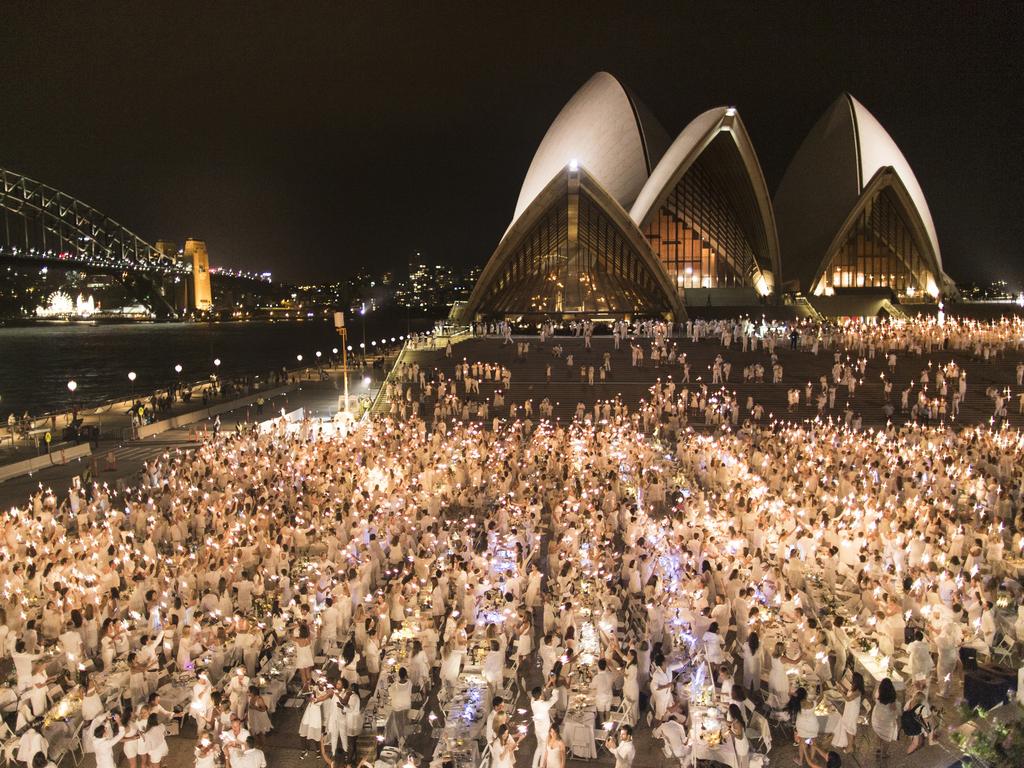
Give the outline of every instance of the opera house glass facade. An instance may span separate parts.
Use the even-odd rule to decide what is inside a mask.
[[[672,302],[664,300],[667,282],[641,240],[630,229],[626,215],[584,172],[575,167],[557,176],[532,212],[528,209],[521,232],[510,231],[512,243],[489,266],[493,271],[479,300],[495,314],[518,313],[538,315],[567,314],[621,314],[638,313],[657,315],[673,310]]]
[[[589,79],[561,110],[540,143],[522,184],[511,223],[488,261],[468,301],[457,311],[463,321],[484,317],[656,316],[683,319],[688,301],[750,307],[786,291],[824,299],[836,291],[891,291],[895,297],[934,298],[953,286],[942,270],[934,226],[922,191],[905,158],[875,118],[850,95],[840,96],[812,129],[790,164],[774,198],[770,194],[753,145],[736,108],[718,107],[699,114],[672,141],[648,109],[613,76],[602,72]]]
[[[840,288],[890,288],[903,295],[914,296],[926,294],[934,283],[932,269],[926,260],[907,221],[900,204],[891,189],[882,189],[876,196],[867,202],[857,215],[846,237],[828,261],[823,273],[820,290]]]
[[[682,289],[745,285],[755,265],[754,253],[722,182],[701,157],[658,207],[657,215],[645,226],[643,233],[678,286]]]

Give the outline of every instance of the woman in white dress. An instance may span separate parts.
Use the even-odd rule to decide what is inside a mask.
[[[216,768],[219,754],[219,745],[208,737],[204,736],[199,741],[195,749],[195,768]]]
[[[854,672],[852,676],[850,690],[846,695],[842,713],[833,733],[832,746],[837,749],[846,752],[855,739],[859,717],[864,696],[864,682],[862,674]]]
[[[314,665],[313,648],[308,625],[302,623],[298,628],[295,635],[296,657],[296,669],[299,673],[302,683],[302,690],[307,690],[310,684],[311,672]]]
[[[305,709],[299,728],[299,737],[309,742],[313,742],[316,746],[308,747],[302,752],[303,759],[309,754],[310,750],[317,751],[322,737],[322,728],[323,724],[321,704],[331,696],[330,692],[315,686],[309,693],[310,700]]]
[[[99,642],[99,626],[94,606],[90,603],[85,606],[83,612],[83,626],[82,630],[84,647],[86,655],[90,657],[95,656],[98,650]]]
[[[762,665],[761,656],[760,640],[756,631],[751,631],[745,642],[741,644],[740,649],[743,665],[742,685],[747,692],[755,692],[760,690]]]
[[[631,649],[626,655],[622,669],[623,679],[622,694],[623,698],[624,722],[630,725],[635,725],[639,718],[639,699],[640,695],[639,670],[636,651]]]
[[[107,619],[104,633],[100,643],[100,655],[104,671],[109,671],[113,663],[116,652],[116,646],[114,636],[114,623],[109,619]]]
[[[150,765],[159,765],[169,751],[166,739],[166,726],[160,723],[158,715],[154,713],[149,716],[140,747],[140,754],[145,754]]]
[[[130,712],[126,712],[127,720],[123,742],[123,747],[124,755],[127,759],[129,768],[136,768],[138,755],[143,752],[142,745],[142,735],[145,729],[145,720],[137,713]]]
[[[262,740],[262,736],[272,730],[272,724],[268,712],[268,707],[264,698],[260,695],[258,686],[253,685],[248,689],[247,724],[249,732],[258,739]]]
[[[898,734],[899,715],[895,688],[890,678],[886,677],[880,683],[876,692],[876,702],[872,710],[871,720],[872,728],[884,745],[896,741]]]
[[[516,654],[517,662],[517,666],[523,665],[525,661],[533,652],[533,625],[532,620],[528,614],[525,615],[517,630]]]
[[[342,743],[346,755],[350,761],[354,758],[357,738],[362,731],[364,724],[358,685],[352,684],[348,688],[347,698],[343,702],[344,728],[344,737]]]
[[[795,736],[798,747],[800,764],[805,763],[809,766],[814,766],[813,759],[815,751],[815,740],[819,735],[819,724],[814,711],[814,704],[809,697],[805,688],[799,687],[787,706],[787,710],[795,722]]]
[[[560,735],[556,725],[552,723],[549,728],[546,748],[541,758],[541,762],[539,768],[565,768],[566,752],[566,746]]]
[[[442,649],[440,675],[441,681],[445,690],[450,690],[454,688],[458,680],[465,649],[457,647],[453,641],[448,641]]]
[[[771,709],[780,711],[784,708],[789,697],[789,681],[783,656],[783,643],[776,643],[775,648],[771,656],[771,664],[769,672],[768,685],[769,689],[768,704]]]
[[[746,729],[742,717],[736,717],[730,721],[730,731],[732,744],[736,759],[736,768],[748,768],[749,764],[749,759],[750,745],[746,733]]]
[[[491,768],[515,768],[516,761],[515,754],[520,742],[526,733],[521,731],[516,737],[512,736],[506,723],[502,723],[497,729],[497,738],[491,744]]]
[[[369,631],[364,649],[364,653],[365,663],[371,686],[375,686],[377,678],[380,673],[380,668],[381,654],[380,645],[375,631]]]
[[[413,640],[412,656],[409,666],[409,674],[413,684],[416,689],[421,691],[426,689],[430,682],[430,664],[428,655],[420,639]]]

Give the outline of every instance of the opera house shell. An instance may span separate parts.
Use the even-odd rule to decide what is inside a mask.
[[[887,227],[893,206],[908,223],[887,262],[872,265],[892,270],[892,287],[941,285],[942,276],[933,226],[921,190],[902,155],[871,115],[848,96],[836,103],[850,105],[847,118],[835,104],[812,132],[791,165],[774,203],[786,212],[778,217],[753,145],[737,110],[728,106],[711,109],[695,117],[672,142],[652,114],[611,74],[600,72],[585,83],[561,110],[539,144],[521,187],[511,222],[485,267],[468,301],[456,310],[463,321],[486,317],[660,316],[680,319],[686,316],[686,304],[752,306],[778,294],[783,277],[805,287],[829,282],[839,268],[840,282],[860,280],[845,274],[876,217]],[[788,240],[776,231],[776,221],[786,222]]]
[[[890,135],[863,105],[847,93],[839,97],[813,127],[789,165],[774,200],[787,284],[809,296],[826,296],[852,289],[885,289],[903,298],[929,300],[956,289],[943,271],[935,227],[924,194],[910,166]]]

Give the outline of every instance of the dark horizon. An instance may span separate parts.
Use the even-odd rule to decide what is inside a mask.
[[[879,119],[905,154],[929,199],[946,270],[958,280],[1024,279],[1022,198],[1016,179],[1024,175],[1016,65],[1024,6],[859,2],[815,7],[803,4],[680,6],[601,4],[483,9],[463,5],[434,8],[305,4],[300,18],[291,6],[225,4],[121,5],[7,4],[1,40],[5,78],[0,85],[4,141],[0,164],[72,194],[150,240],[206,239],[214,266],[273,271],[277,278],[307,282],[339,279],[361,267],[400,267],[418,250],[430,260],[459,265],[484,264],[508,224],[530,159],[550,122],[579,86],[598,70],[610,71],[646,103],[673,138],[693,116],[716,105],[737,106],[749,131],[772,192],[809,128],[840,93],[848,90]]]

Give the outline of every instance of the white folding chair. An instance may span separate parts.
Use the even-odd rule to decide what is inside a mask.
[[[1004,634],[999,643],[992,648],[992,657],[1000,659],[1006,666],[1013,666],[1012,661],[1016,645],[1014,640],[1009,634]]]

